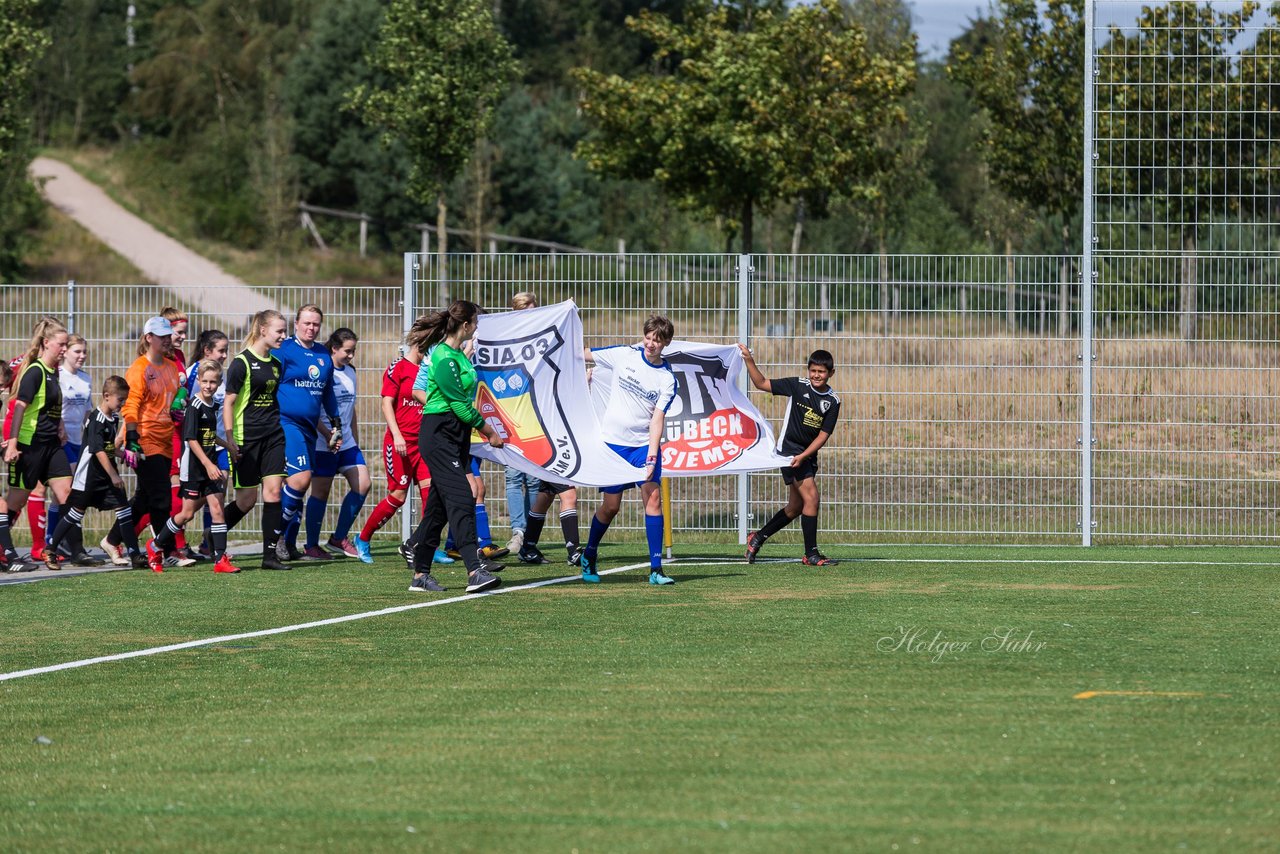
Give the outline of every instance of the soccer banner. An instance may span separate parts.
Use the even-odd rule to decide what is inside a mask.
[[[507,443],[503,449],[494,449],[475,434],[472,453],[554,482],[590,486],[605,486],[638,481],[645,472],[624,462],[600,437],[599,412],[612,379],[610,371],[598,366],[588,388],[581,322],[574,302],[570,301],[533,309],[481,315],[472,360],[478,374],[477,409]],[[736,347],[674,341],[664,352],[677,378],[677,396],[668,411],[662,451],[664,477],[738,473],[785,466],[788,460],[773,453],[774,437],[770,426],[737,386],[743,363]]]

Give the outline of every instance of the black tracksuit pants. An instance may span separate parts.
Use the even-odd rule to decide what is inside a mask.
[[[172,460],[169,456],[153,455],[144,457],[136,469],[137,487],[131,503],[132,517],[135,522],[149,513],[152,532],[157,533],[164,529],[172,508],[172,503],[169,474]],[[113,545],[119,545],[124,541],[117,521],[106,538]]]
[[[413,537],[415,564],[418,572],[429,572],[446,522],[451,526],[458,550],[468,570],[473,572],[479,565],[475,516],[475,501],[467,476],[470,470],[470,428],[450,413],[440,414],[424,414],[419,435],[419,451],[430,472],[431,482],[422,520]]]

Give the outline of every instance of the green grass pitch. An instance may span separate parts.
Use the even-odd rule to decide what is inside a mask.
[[[1280,839],[1280,620],[1280,555],[1263,548],[872,547],[832,549],[838,568],[741,562],[735,548],[682,546],[673,588],[651,587],[640,569],[609,575],[596,587],[570,581],[319,627],[0,681],[0,848],[7,851],[83,850],[204,851],[326,850],[563,851],[1254,850]],[[414,597],[400,559],[383,547],[373,567],[347,561],[218,577],[204,569],[106,573],[0,587],[1,673],[461,595],[462,572],[439,571],[449,593]],[[511,564],[503,576],[508,588],[569,573],[559,562],[539,569]],[[607,548],[602,571],[644,561],[640,545]],[[771,544],[762,557],[790,556]]]

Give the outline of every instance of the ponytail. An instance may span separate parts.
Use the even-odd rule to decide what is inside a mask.
[[[24,354],[19,370],[13,373],[12,385],[16,386],[17,381],[30,365],[35,362],[46,341],[58,334],[65,334],[67,330],[63,324],[55,318],[45,315],[35,326],[27,349]]]
[[[425,355],[430,348],[458,330],[465,323],[474,321],[483,310],[475,303],[464,300],[456,300],[446,310],[428,313],[418,318],[411,327],[406,336],[406,343]]]
[[[227,335],[219,329],[211,329],[202,331],[192,350],[192,354],[188,362],[192,364],[197,363],[206,358],[206,354],[216,346],[221,340],[227,340]]]

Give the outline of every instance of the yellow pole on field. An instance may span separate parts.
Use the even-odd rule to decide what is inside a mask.
[[[673,541],[671,504],[670,481],[664,478],[660,483],[663,518],[663,540],[666,550],[666,555],[668,559],[672,558],[672,549]]]

